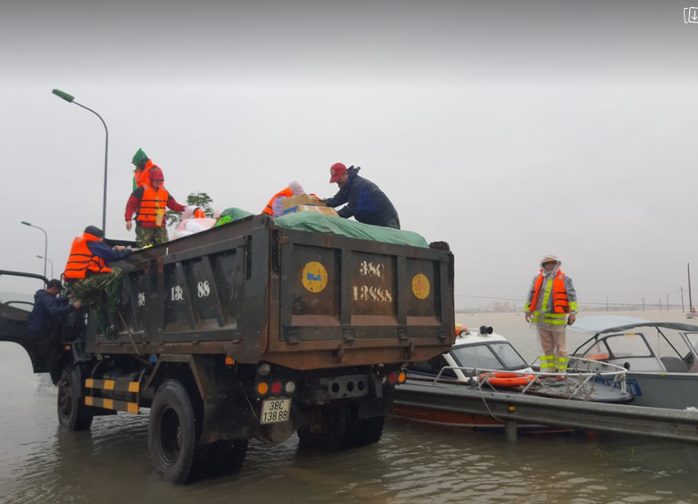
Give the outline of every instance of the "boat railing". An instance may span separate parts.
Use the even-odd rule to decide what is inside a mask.
[[[459,366],[443,366],[432,382],[436,384],[444,381],[442,374],[447,370],[461,370],[470,380],[470,384],[482,390],[483,385],[495,389],[494,384],[490,383],[490,377],[495,377],[497,373],[505,373],[510,377],[528,377],[519,393],[525,393],[531,389],[552,388],[567,387],[565,396],[569,398],[581,398],[588,397],[595,384],[599,382],[618,388],[623,393],[627,393],[626,378],[627,370],[623,367],[608,363],[576,357],[572,357],[566,374],[552,374],[548,372],[531,370],[523,371],[514,371],[498,369],[474,368]],[[567,378],[563,381],[555,380],[556,376]],[[536,364],[537,360],[532,365]]]

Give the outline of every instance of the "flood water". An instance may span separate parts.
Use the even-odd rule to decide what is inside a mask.
[[[597,435],[521,437],[517,442],[506,442],[502,433],[485,433],[445,427],[436,427],[390,419],[380,444],[339,453],[320,453],[299,451],[297,436],[274,448],[252,441],[244,468],[238,476],[204,481],[184,488],[159,481],[151,469],[147,449],[147,414],[96,418],[90,432],[68,433],[58,427],[55,410],[56,390],[46,375],[32,375],[29,359],[20,347],[5,342],[0,344],[0,503],[182,503],[186,502],[227,503],[392,503],[605,503],[698,503],[698,469],[688,467],[689,448],[680,444],[647,439]],[[458,316],[458,321],[473,328],[486,323],[509,338],[528,360],[536,356],[535,332],[527,329],[522,316],[511,314]],[[644,318],[685,321],[679,312],[644,313]],[[584,338],[568,333],[570,351]]]

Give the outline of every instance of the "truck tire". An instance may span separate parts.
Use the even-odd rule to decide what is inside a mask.
[[[300,445],[304,447],[334,451],[347,449],[352,446],[348,441],[350,436],[346,435],[350,432],[348,428],[351,418],[351,414],[347,404],[340,404],[336,405],[321,406],[322,423],[319,427],[313,430],[307,425],[298,429],[298,434]]]
[[[381,439],[383,430],[385,417],[382,416],[360,419],[353,417],[349,420],[350,422],[347,431],[346,445],[349,447],[361,447],[376,443]]]
[[[168,379],[158,388],[152,403],[149,419],[148,434],[148,443],[150,458],[159,476],[168,481],[178,484],[187,484],[201,475],[199,467],[203,460],[202,453],[204,447],[197,444],[196,416],[191,396],[181,382],[175,379]]]
[[[364,420],[365,423],[364,428],[364,445],[368,445],[378,443],[381,439],[384,427],[385,420],[385,416],[376,416]]]
[[[84,431],[90,428],[93,418],[92,409],[83,403],[80,392],[81,388],[79,371],[74,367],[70,367],[64,369],[57,383],[57,411],[59,424],[71,431]]]
[[[246,457],[248,446],[248,440],[243,439],[237,440],[221,440],[211,444],[206,447],[205,458],[206,467],[205,471],[207,475],[216,477],[223,476],[227,476],[239,473],[242,468]]]

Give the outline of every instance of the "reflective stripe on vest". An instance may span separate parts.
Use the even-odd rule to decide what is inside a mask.
[[[140,222],[152,222],[161,227],[165,227],[165,215],[167,204],[169,197],[168,191],[161,186],[157,191],[148,185],[145,185],[138,211],[137,220]],[[160,216],[160,221],[158,224],[158,216]]]
[[[83,279],[87,276],[88,272],[95,273],[104,273],[113,271],[106,264],[102,258],[93,254],[88,247],[88,242],[95,241],[99,241],[99,238],[85,232],[82,236],[75,238],[72,244],[70,254],[65,268],[64,277],[68,279]]]
[[[548,324],[557,325],[565,325],[567,322],[566,318],[566,314],[546,313],[542,313],[539,311],[532,312],[531,321],[532,323],[536,322],[540,320],[542,316],[544,322]]]
[[[288,187],[278,192],[271,198],[266,206],[262,212],[263,213],[268,215],[273,216],[273,204],[277,197],[281,196],[290,197],[294,195],[291,189]]]

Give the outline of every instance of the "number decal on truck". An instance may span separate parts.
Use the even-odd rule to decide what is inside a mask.
[[[380,302],[393,303],[393,294],[391,290],[378,287],[363,285],[358,286],[353,286],[353,296],[355,301],[363,301]]]
[[[146,302],[145,292],[139,292],[137,296],[137,303],[139,307],[141,307],[145,306]]]
[[[199,282],[198,284],[197,293],[199,298],[205,297],[209,296],[210,292],[210,286],[208,281],[203,281],[205,282]]]
[[[362,276],[369,276],[374,277],[381,278],[381,270],[385,269],[384,264],[379,263],[375,263],[367,261],[362,261],[360,265],[360,269],[359,271]]]
[[[175,286],[171,288],[171,300],[174,301],[179,301],[183,300],[183,291],[181,287],[179,286]]]
[[[328,283],[327,270],[322,264],[316,261],[311,261],[306,264],[302,272],[302,278],[301,278],[303,286],[309,291],[314,293],[318,293],[325,289]]]
[[[428,298],[430,291],[430,283],[427,277],[423,274],[419,273],[414,276],[412,280],[412,290],[414,294],[417,298],[422,300]]]

